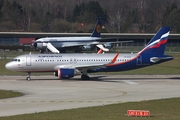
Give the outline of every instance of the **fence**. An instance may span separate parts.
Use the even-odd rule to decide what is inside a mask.
[[[114,52],[129,53],[136,53],[140,51],[142,49],[143,49],[145,45],[142,43],[123,43],[121,44],[112,46],[114,47],[110,49],[110,52]],[[27,54],[31,52],[34,53],[39,53],[39,51],[37,51],[30,49],[24,49],[26,50],[21,49],[13,50],[7,49],[3,50],[5,49],[0,49],[0,59],[12,59],[14,57],[19,56],[17,55]],[[180,43],[167,43],[166,50],[165,52],[168,53],[180,53]],[[84,52],[88,52],[90,51],[82,51],[82,52],[86,53]],[[95,52],[96,51],[92,51],[90,52]]]
[[[135,42],[131,43],[124,43],[117,45],[114,46],[111,50],[111,51],[116,52],[118,51],[123,53],[124,52],[135,52],[135,53],[139,51],[145,47],[144,43],[136,43],[138,42],[134,43]],[[177,42],[177,43],[172,42],[168,42],[166,46],[166,51],[164,52],[169,53],[180,53],[180,43]]]

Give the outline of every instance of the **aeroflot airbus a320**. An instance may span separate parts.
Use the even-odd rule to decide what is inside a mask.
[[[65,79],[74,77],[76,75],[81,74],[81,79],[86,80],[90,79],[87,73],[94,72],[109,72],[130,70],[144,67],[168,61],[173,59],[173,57],[168,55],[164,55],[166,44],[168,40],[168,36],[170,32],[170,28],[168,27],[162,27],[157,33],[143,49],[139,52],[135,54],[118,54],[120,53],[112,54],[107,54],[109,53],[103,54],[69,54],[27,54],[16,57],[10,62],[5,65],[6,68],[13,71],[23,72],[27,72],[28,74],[27,80],[31,80],[30,75],[31,72],[54,72],[54,75],[59,77],[61,79]]]

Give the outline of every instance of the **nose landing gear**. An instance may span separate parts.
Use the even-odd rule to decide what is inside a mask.
[[[31,80],[30,76],[31,74],[32,73],[28,72],[28,78],[27,76],[26,80],[29,81]]]

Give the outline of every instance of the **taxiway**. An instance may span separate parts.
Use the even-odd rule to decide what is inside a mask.
[[[0,112],[0,116],[7,116],[21,114],[42,112],[45,111],[59,110],[77,108],[81,107],[100,106],[116,103],[121,103],[125,102],[146,100],[159,99],[169,98],[176,97],[180,97],[180,75],[107,75],[109,76],[101,75],[91,75],[92,80],[86,81],[79,80],[79,76],[74,78],[70,80],[59,80],[53,76],[32,76],[32,81],[25,81],[26,76],[0,76],[0,89],[7,90],[18,91],[24,93],[24,96],[20,97],[4,99],[0,99],[0,105],[1,107]]]

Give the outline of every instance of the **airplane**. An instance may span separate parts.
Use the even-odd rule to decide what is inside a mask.
[[[110,72],[123,71],[141,68],[165,62],[173,59],[173,57],[168,55],[164,54],[167,41],[168,41],[168,36],[170,32],[170,28],[168,27],[162,27],[149,42],[142,50],[137,53],[126,54],[122,53],[114,53],[98,54],[88,53],[54,54],[28,54],[22,55],[15,57],[12,61],[7,63],[5,66],[8,70],[16,71],[21,72],[27,72],[29,76],[25,79],[27,80],[31,80],[30,76],[32,72],[54,72],[55,77],[56,76],[60,78],[58,79],[69,79],[75,76],[76,75],[81,75],[81,79],[84,80],[89,80],[90,78],[87,73],[96,72]]]
[[[119,39],[115,38],[101,38],[100,34],[101,34],[102,23],[102,19],[100,18],[98,18],[98,20],[93,31],[92,35],[89,37],[50,37],[42,38],[38,39],[31,45],[33,49],[34,48],[39,49],[41,52],[42,53],[47,49],[54,53],[62,53],[67,51],[65,50],[71,48],[76,50],[76,52],[80,52],[82,50],[91,50],[97,46],[95,45],[99,45],[99,44],[103,45],[103,48],[100,49],[104,49],[105,52],[108,49],[112,48],[112,44],[118,43],[129,42],[133,42],[131,41],[116,41]]]

